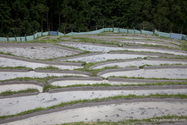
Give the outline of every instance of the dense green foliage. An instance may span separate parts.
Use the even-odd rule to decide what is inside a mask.
[[[26,0],[0,0],[0,36],[14,36],[15,34],[18,36],[22,36],[25,34],[29,35],[36,31],[41,31],[42,28],[45,31],[49,29],[51,30],[55,30],[59,29],[61,32],[82,31],[88,31],[98,29],[104,27],[125,27],[148,30],[152,30],[155,28],[161,31],[168,32],[187,33],[187,0],[55,0],[32,0],[34,1]]]

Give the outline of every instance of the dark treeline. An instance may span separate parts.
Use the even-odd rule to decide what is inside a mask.
[[[43,30],[44,31],[50,30],[53,31],[59,30],[61,32],[78,32],[89,31],[99,29],[105,27],[117,27],[126,28],[126,27],[139,29],[150,30],[150,31],[156,28],[157,30],[165,32],[171,32],[187,34],[187,0],[31,0],[0,0],[0,36],[14,36],[15,34],[18,36],[22,36],[25,34],[30,35],[34,32]]]

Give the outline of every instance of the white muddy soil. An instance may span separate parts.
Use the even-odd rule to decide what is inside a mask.
[[[0,85],[0,93],[3,92],[10,90],[13,91],[25,90],[31,88],[40,90],[38,91],[41,92],[43,91],[43,87],[37,85],[33,85],[29,84],[31,85],[27,84],[13,84],[11,85]]]
[[[56,81],[50,84],[53,84],[51,85],[62,86],[67,86],[72,85],[85,84],[83,85],[92,84],[90,85],[94,84],[98,84],[107,83],[113,85],[118,85],[125,84],[123,85],[128,84],[144,84],[147,82],[112,82],[107,80],[97,81],[90,81],[92,80],[88,81],[90,80],[87,81],[83,80],[85,81],[75,80],[66,80],[64,81]]]
[[[161,89],[157,90],[113,90],[107,91],[109,90],[101,91],[102,90],[94,91],[71,91],[55,93],[41,93],[38,95],[29,96],[25,97],[20,97],[10,98],[0,99],[0,115],[9,115],[14,114],[27,110],[34,109],[38,107],[46,107],[54,105],[59,104],[62,102],[66,102],[83,99],[90,99],[107,97],[111,96],[122,95],[130,95],[128,94],[142,95],[157,94],[155,93],[162,94],[164,93],[169,94],[176,94],[180,93],[183,94],[187,94],[187,93],[186,89]]]
[[[33,125],[40,124],[38,125],[55,124],[66,123],[70,122],[91,121],[112,121],[116,122],[120,120],[131,119],[145,119],[155,117],[160,117],[164,115],[177,115],[175,116],[187,115],[187,103],[175,102],[153,102],[149,101],[151,102],[141,102],[129,103],[115,104],[103,105],[73,109],[66,110],[47,114],[41,115],[36,116],[18,121],[8,123],[7,125],[15,125],[26,124]]]
[[[85,80],[87,81],[83,80],[65,80],[61,81],[56,81],[51,83],[52,85],[61,86],[75,85],[80,84],[86,84],[84,85],[89,84],[103,83],[111,83],[107,80],[96,81],[90,80]]]
[[[126,67],[135,66],[140,67],[138,66],[147,65],[145,64],[150,65],[154,65],[169,64],[187,64],[187,62],[177,61],[169,61],[155,60],[135,60],[133,61],[119,62],[115,63],[111,63],[98,66],[97,66],[92,69],[100,69],[105,67],[109,67],[117,65],[117,66],[125,68]]]
[[[94,55],[85,57],[81,57],[70,59],[66,59],[69,61],[82,61],[87,63],[92,62],[97,62],[109,60],[114,59],[133,59],[139,57],[143,57],[141,58],[147,57],[150,55],[142,55],[128,54],[101,54],[99,55]],[[158,57],[156,56],[150,56],[152,57]]]
[[[13,72],[0,72],[0,80],[12,79],[17,78],[23,77],[27,77],[36,78],[34,77],[38,78],[50,76],[65,76],[70,75],[79,76],[83,76],[87,77],[87,75],[72,73],[46,73],[48,72],[42,73],[33,71],[25,72],[15,72],[11,71]]]
[[[183,68],[177,68],[169,69],[165,68],[167,69],[141,69],[137,70],[125,71],[117,71],[113,72],[105,73],[102,75],[101,76],[106,78],[110,76],[119,76],[136,77],[153,78],[161,78],[178,79],[186,79],[187,77],[187,68],[181,69]]]
[[[56,67],[60,69],[67,69],[72,70],[76,68],[82,68],[82,66],[78,66],[62,65],[55,65],[51,64],[53,65],[40,63],[30,62],[24,61],[13,59],[6,58],[0,57],[0,66],[3,67],[11,67],[24,66],[29,67],[34,69],[40,67],[46,67],[51,66]]]
[[[134,41],[136,40],[130,41],[131,40],[127,41],[129,40],[122,40],[124,41],[119,40],[119,42],[124,43],[137,44],[138,45],[139,43],[139,45],[143,44],[154,45],[159,45],[163,46],[172,47],[180,49],[181,48],[176,45],[170,43],[155,41],[143,41],[145,40],[139,41]]]
[[[143,49],[135,48],[131,48],[115,47],[100,46],[98,45],[86,45],[86,43],[70,43],[72,44],[68,43],[61,43],[61,45],[64,45],[77,48],[82,50],[94,52],[107,52],[115,50],[117,51],[118,50],[127,50],[132,51],[136,51],[140,52],[138,51],[154,52],[165,53],[177,55],[182,55],[186,56],[187,54],[187,53],[179,52],[174,52],[171,50],[167,50],[155,49],[151,49],[141,48]]]
[[[139,52],[141,51],[152,52],[165,53],[169,54],[180,55],[187,56],[187,53],[179,52],[175,52],[171,50],[167,50],[155,49],[139,49],[131,48],[127,48],[124,50],[135,51],[139,51]]]
[[[81,43],[83,44],[77,43],[73,43],[69,44],[65,43],[61,43],[61,45],[69,46],[70,47],[74,47],[82,50],[94,52],[108,52],[114,50],[125,50],[125,49],[118,47],[109,47],[105,46],[93,45],[86,45],[86,43]]]
[[[11,53],[18,56],[21,56],[33,59],[47,59],[51,58],[64,57],[70,55],[78,54],[77,53],[72,51],[64,50],[60,48],[52,47],[23,47],[25,48],[21,47],[0,47],[0,52],[9,53]]]

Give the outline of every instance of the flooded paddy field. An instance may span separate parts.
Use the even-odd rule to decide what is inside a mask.
[[[88,38],[89,38],[101,40],[109,40],[107,41],[112,40],[120,39],[123,40],[121,39],[126,40],[135,40],[139,41],[141,40],[152,41],[156,41],[168,43],[172,43],[175,44],[180,45],[181,43],[177,41],[172,39],[168,40],[169,39],[163,39],[159,37],[156,37],[152,35],[146,35],[138,36],[141,34],[138,34],[134,35],[134,34],[130,36],[131,35],[127,35],[121,34],[122,35],[118,34],[119,35],[115,34],[110,35],[112,34],[108,34],[104,35],[99,35],[101,36],[97,35],[79,35],[75,37]]]
[[[0,115],[9,115],[14,114],[27,110],[34,109],[40,107],[47,107],[59,104],[62,102],[68,102],[78,100],[89,99],[104,98],[112,96],[123,95],[127,95],[131,94],[140,95],[160,94],[187,94],[186,87],[182,86],[185,88],[177,89],[153,89],[155,88],[148,90],[93,90],[95,91],[89,90],[75,91],[71,91],[59,92],[56,90],[53,91],[59,93],[41,93],[37,95],[29,96],[25,97],[7,98],[1,99],[0,107],[4,107],[1,111]]]
[[[110,77],[106,80],[101,78],[95,77],[90,78],[88,77],[81,77],[79,78],[75,77],[72,77],[68,78],[61,78],[53,79],[48,81],[49,83],[49,84],[57,86],[61,86],[66,87],[64,86],[79,85],[86,85],[90,84],[91,85],[98,84],[102,84],[119,85],[124,85],[129,84],[127,85],[134,84],[139,84],[154,83],[158,83],[171,82],[175,82],[180,83],[186,81],[184,80],[159,80],[143,79],[130,79],[116,78]]]
[[[183,68],[166,68],[162,67],[159,69],[135,69],[135,68],[131,70],[127,71],[124,70],[124,71],[120,69],[120,71],[112,71],[112,69],[110,73],[110,71],[105,73],[104,70],[101,74],[101,76],[106,78],[112,76],[119,76],[136,77],[153,78],[161,78],[178,79],[186,79],[187,77],[187,67]]]
[[[110,54],[102,54],[94,55],[90,55],[83,57],[75,57],[71,59],[66,59],[69,61],[77,61],[75,62],[82,61],[87,63],[92,62],[97,62],[109,60],[112,60],[117,59],[115,60],[124,59],[132,59],[140,57],[142,58],[147,57],[150,55],[145,55],[141,54],[143,55],[133,54],[112,54],[108,53]],[[153,57],[158,57],[156,56],[150,56]],[[62,61],[65,60],[64,58]]]
[[[1,47],[0,48],[0,52],[6,53],[10,53],[15,55],[18,56],[34,59],[47,59],[60,57],[64,57],[69,55],[73,55],[79,53],[79,52],[75,50],[66,49],[62,48],[64,47],[56,46],[49,44],[28,43],[27,44],[21,43],[17,44],[13,43],[9,44],[0,43]]]
[[[87,43],[71,42],[63,42],[65,43],[61,43],[59,44],[71,47],[74,47],[82,50],[94,52],[107,52],[111,51],[124,50],[133,51],[138,52],[136,51],[142,52],[140,51],[150,52],[165,53],[177,55],[182,55],[187,56],[187,53],[183,51],[184,52],[182,52],[175,50],[176,51],[170,50],[159,49],[153,48],[155,49],[151,48],[152,49],[147,48],[143,47],[145,48],[139,48],[135,47],[137,48],[129,47],[118,47],[116,46],[110,47],[111,45],[108,46],[104,44],[102,45],[94,45],[93,43],[91,44]]]
[[[0,93],[3,92],[10,90],[12,91],[16,91],[28,89],[30,88],[39,90],[39,92],[42,92],[43,91],[43,87],[35,85],[23,84],[13,84],[11,85],[4,85],[0,86]]]
[[[178,116],[183,115],[187,115],[186,112],[187,102],[184,100],[165,100],[165,101],[161,99],[135,99],[133,100],[118,100],[106,102],[89,103],[84,108],[84,103],[82,106],[78,105],[74,105],[75,109],[71,109],[71,107],[65,107],[61,109],[57,109],[61,111],[58,111],[50,113],[46,113],[42,115],[33,116],[28,118],[26,117],[25,119],[13,122],[8,123],[7,125],[17,125],[22,123],[27,124],[36,125],[34,124],[39,124],[43,125],[47,123],[52,124],[67,123],[71,122],[88,121],[116,121],[123,119],[142,119],[156,117],[163,116],[163,114],[169,114]]]
[[[151,52],[164,53],[172,54],[176,55],[180,55],[187,56],[187,53],[185,52],[178,52],[174,50],[175,51],[170,50],[166,50],[156,49],[145,49],[141,48],[143,49],[139,48],[138,49],[134,48],[127,48],[124,50],[136,51],[140,51],[138,52],[144,51]]]
[[[109,66],[107,67],[113,66],[117,66],[125,68],[126,67],[136,66],[137,67],[144,65],[153,65],[151,66],[156,65],[156,66],[161,65],[169,65],[174,64],[172,65],[177,64],[186,65],[187,63],[187,59],[186,61],[184,60],[169,60],[165,59],[153,58],[149,58],[145,60],[142,59],[130,60],[113,61],[106,62],[104,63],[100,63],[95,65],[89,68],[92,69],[99,69]]]
[[[17,71],[13,72],[15,71],[9,72],[11,71],[7,72],[6,71],[4,72],[0,71],[0,80],[4,80],[17,78],[24,77],[39,78],[50,76],[65,76],[70,75],[79,76],[83,76],[87,77],[89,75],[78,73],[77,74],[73,72],[57,72],[55,73],[56,72],[49,73],[51,72],[42,72],[28,71],[30,72],[25,71],[21,71],[20,72],[18,71]]]
[[[158,45],[168,47],[172,47],[178,49],[180,49],[180,47],[178,47],[178,46],[171,43],[162,42],[156,41],[141,40],[120,40],[120,39],[116,41],[119,41],[121,43],[133,44],[131,45],[135,44],[133,45]]]
[[[60,69],[67,69],[72,70],[76,68],[82,68],[82,66],[80,65],[75,66],[77,65],[75,64],[76,65],[69,63],[71,64],[65,63],[67,64],[61,63],[57,64],[56,62],[56,64],[52,62],[53,63],[47,63],[38,61],[32,62],[34,61],[24,60],[15,59],[0,57],[0,67],[16,67],[20,66],[31,67],[29,68],[35,69],[41,67],[50,67],[48,66],[56,67]]]
[[[181,41],[166,39],[154,35],[115,33],[107,32],[94,35],[80,35],[60,37],[61,36],[51,36],[39,38],[37,43],[23,43],[19,42],[7,43],[0,43],[0,124],[9,125],[27,124],[32,125],[44,125],[49,124],[53,125],[58,124],[76,122],[100,122],[116,122],[117,125],[119,120],[139,119],[140,121],[143,119],[168,117],[169,114],[174,118],[183,118],[187,120],[187,54]],[[52,40],[56,44],[48,43],[48,40]],[[31,91],[28,89],[35,89],[35,91]]]
[[[89,43],[87,43],[87,46],[85,43],[73,42],[75,43],[69,42],[64,42],[66,43],[61,43],[59,44],[71,47],[74,47],[82,50],[94,52],[108,52],[114,50],[126,50],[120,47],[114,46],[110,46],[112,47],[105,45],[93,45],[95,44],[89,45]]]

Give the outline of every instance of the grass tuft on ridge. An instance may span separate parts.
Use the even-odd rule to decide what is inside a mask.
[[[27,93],[32,92],[39,92],[39,90],[37,89],[29,88],[25,90],[14,91],[10,90],[3,92],[0,93],[0,96],[7,96],[15,94]]]

